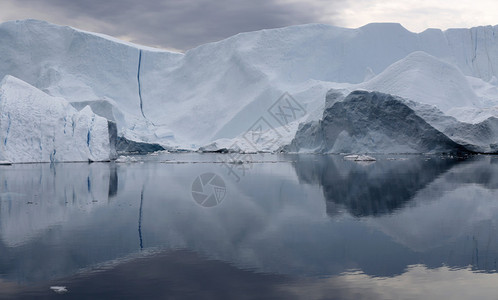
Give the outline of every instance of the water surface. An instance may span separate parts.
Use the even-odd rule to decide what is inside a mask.
[[[242,164],[225,164],[220,161],[232,159],[225,155],[188,153],[141,157],[130,163],[0,165],[0,298],[59,298],[82,299],[96,297],[109,299],[164,298],[201,299],[244,298],[363,299],[438,299],[444,297],[455,299],[496,299],[498,244],[498,157],[478,156],[465,159],[430,156],[379,156],[377,162],[368,164],[346,161],[340,156],[312,155],[253,155],[241,157]],[[223,181],[223,190],[216,190],[222,202],[212,207],[200,206],[192,196],[193,182],[201,174],[215,174]],[[59,295],[50,290],[50,286],[67,286],[68,293]]]

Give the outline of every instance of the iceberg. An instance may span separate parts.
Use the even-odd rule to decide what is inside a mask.
[[[293,141],[282,150],[294,152],[343,153],[423,153],[472,152],[451,139],[428,123],[406,104],[406,99],[378,92],[354,91],[343,99],[336,100],[338,94],[333,92],[329,94],[328,102],[334,102],[324,111],[322,120],[301,125]]]
[[[445,114],[436,107],[412,101],[406,101],[406,104],[416,112],[421,117],[432,126],[440,131],[457,143],[462,145],[474,152],[492,154],[498,153],[498,118],[491,116],[478,121],[477,123],[472,123],[461,121],[455,117]]]
[[[339,89],[379,91],[436,106],[445,113],[456,117],[461,121],[468,116],[467,111],[480,118],[498,116],[497,72],[498,68],[498,26],[488,26],[468,29],[428,30],[421,33],[410,32],[398,24],[371,24],[354,29],[326,25],[312,24],[242,33],[224,40],[203,45],[182,53],[168,51],[132,44],[107,36],[36,20],[9,21],[0,25],[0,78],[10,74],[55,97],[61,97],[80,107],[89,105],[96,114],[116,122],[119,137],[134,141],[194,150],[222,139],[236,139],[262,117],[270,121],[267,111],[284,92],[289,92],[309,113],[307,121],[318,121],[324,110],[324,97],[331,88]],[[275,129],[280,124],[270,123]]]
[[[15,163],[58,162],[109,161],[115,157],[116,132],[116,126],[108,120],[93,113],[89,105],[78,112],[69,102],[62,98],[50,96],[21,80],[11,76],[5,76],[0,85],[0,161]]]
[[[63,294],[68,292],[67,288],[64,286],[51,286],[50,289],[51,290],[58,294]]]

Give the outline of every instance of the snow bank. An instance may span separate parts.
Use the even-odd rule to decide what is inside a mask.
[[[39,162],[94,161],[105,161],[113,158],[113,142],[110,138],[112,129],[107,120],[94,114],[90,107],[86,107],[79,112],[62,98],[52,97],[16,78],[11,76],[5,76],[0,85],[0,159],[16,163]]]

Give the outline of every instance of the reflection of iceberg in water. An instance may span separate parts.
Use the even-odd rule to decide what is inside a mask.
[[[95,163],[91,164],[80,163],[82,164],[58,164],[14,165],[4,169],[0,174],[0,238],[9,246],[18,246],[26,242],[40,232],[67,221],[73,211],[84,211],[89,212],[97,206],[100,206],[108,202],[109,198],[116,195],[117,187],[117,178],[116,167],[112,164]]]
[[[443,253],[448,253],[446,264],[454,266],[471,266],[478,270],[492,271],[497,270],[498,244],[496,237],[496,230],[498,226],[498,160],[494,157],[483,158],[470,160],[456,166],[415,195],[413,199],[413,205],[395,214],[367,221],[374,227],[389,235],[399,243],[415,251],[425,253],[434,253],[433,257],[428,257],[427,262],[434,265],[438,263],[437,259]]]
[[[288,275],[311,276],[333,276],[350,269],[357,269],[374,276],[395,276],[404,273],[408,265],[423,264],[429,268],[474,266],[474,269],[491,271],[498,252],[498,246],[494,238],[498,213],[494,199],[497,174],[495,160],[487,158],[478,158],[460,162],[452,160],[426,161],[421,157],[414,157],[406,161],[390,161],[379,159],[375,165],[361,167],[352,162],[349,168],[332,159],[313,156],[289,157],[287,164],[255,164],[242,183],[236,184],[226,177],[227,198],[213,210],[196,205],[191,196],[191,184],[198,175],[208,172],[224,173],[225,169],[220,164],[163,164],[153,163],[118,165],[107,164],[75,165],[69,170],[62,166],[52,169],[47,165],[20,166],[20,171],[1,174],[2,182],[6,182],[9,189],[2,198],[0,227],[0,273],[5,275],[3,279],[22,282],[35,282],[48,278],[69,276],[83,269],[139,254],[142,247],[145,251],[186,249],[209,259],[220,260],[238,268]],[[44,198],[31,205],[17,197],[22,185],[27,186],[23,196],[33,200],[36,193],[30,190],[43,191]],[[354,196],[346,193],[347,188],[355,185],[346,180],[360,180],[361,188]],[[334,205],[352,212],[353,218],[347,213],[330,216]],[[371,198],[374,204],[362,203],[347,207],[348,202]],[[377,191],[387,189],[387,194],[375,200]],[[32,226],[24,215],[30,215],[35,221]],[[100,201],[109,195],[115,195],[111,201]],[[331,187],[332,181],[344,185]],[[73,205],[73,189],[76,196]],[[333,191],[339,191],[331,198]],[[388,186],[397,183],[398,187]]]
[[[400,258],[412,264],[422,262],[430,267],[437,267],[443,264],[460,268],[470,266],[477,270],[497,271],[498,241],[495,237],[498,222],[498,158],[489,156],[471,158],[465,161],[433,159],[428,161],[416,157],[401,161],[380,161],[375,166],[361,167],[330,157],[320,157],[314,164],[300,160],[295,163],[296,171],[301,181],[321,185],[327,202],[327,211],[330,216],[335,216],[339,210],[344,209],[354,216],[361,217],[362,222],[388,236],[399,246],[408,248],[403,252],[392,253],[391,261],[385,260],[386,268]],[[380,271],[371,268],[365,263],[360,269],[378,276]]]
[[[34,282],[48,278],[66,276],[80,270],[124,257],[136,255],[142,249],[188,249],[214,259],[224,260],[243,268],[255,268],[271,272],[288,269],[283,260],[274,261],[275,248],[282,252],[295,235],[295,230],[288,226],[296,217],[305,220],[321,214],[324,206],[317,190],[308,196],[316,201],[303,203],[306,194],[296,182],[291,163],[280,166],[279,171],[272,170],[272,164],[264,165],[248,180],[249,185],[236,185],[226,176],[228,195],[224,202],[214,209],[207,209],[195,204],[191,197],[191,183],[198,175],[210,171],[222,174],[224,167],[218,164],[168,164],[146,163],[142,164],[117,165],[117,191],[108,167],[101,170],[100,182],[105,184],[98,194],[104,196],[114,189],[117,194],[111,202],[94,202],[86,189],[88,185],[86,175],[82,184],[70,174],[64,175],[68,187],[75,186],[78,202],[70,207],[62,200],[55,201],[50,198],[55,192],[45,192],[46,197],[40,201],[51,208],[30,212],[37,218],[44,221],[37,228],[14,231],[19,222],[24,222],[18,216],[29,211],[32,205],[20,205],[17,213],[11,214],[2,206],[2,225],[0,241],[0,250],[5,249],[0,257],[0,270],[8,279],[23,282]],[[97,184],[91,179],[100,171],[91,169],[90,186],[93,194]],[[36,182],[39,177],[37,171],[25,172]],[[291,251],[307,251],[308,246],[304,243]],[[49,172],[43,175],[56,177],[64,173],[57,169],[57,173]],[[269,247],[278,235],[284,236],[281,242]],[[54,191],[53,182],[58,179],[51,178],[48,185]],[[257,190],[253,186],[265,186],[264,190]],[[81,172],[76,165],[72,172]],[[39,168],[36,164],[27,168]],[[58,213],[54,219],[52,210]]]
[[[298,177],[302,182],[318,184],[322,187],[326,201],[328,214],[333,215],[343,208],[356,217],[373,216],[378,216],[391,213],[405,206],[413,197],[416,193],[459,162],[457,160],[427,159],[422,156],[412,156],[408,159],[396,160],[379,159],[375,164],[364,166],[345,160],[340,156],[304,156],[294,164]]]

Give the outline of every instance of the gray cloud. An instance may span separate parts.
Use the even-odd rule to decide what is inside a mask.
[[[124,37],[134,42],[147,45],[185,50],[207,42],[219,40],[241,32],[299,24],[317,22],[321,19],[320,12],[313,3],[305,1],[301,2],[277,0],[171,0],[149,0],[145,1],[127,0],[75,0],[71,1],[63,0],[18,0],[10,3],[10,15],[11,19],[16,16],[15,10],[25,10],[21,17],[26,17],[26,10],[32,11],[32,18],[44,18],[51,22],[73,26],[88,30],[97,31],[119,37]]]

